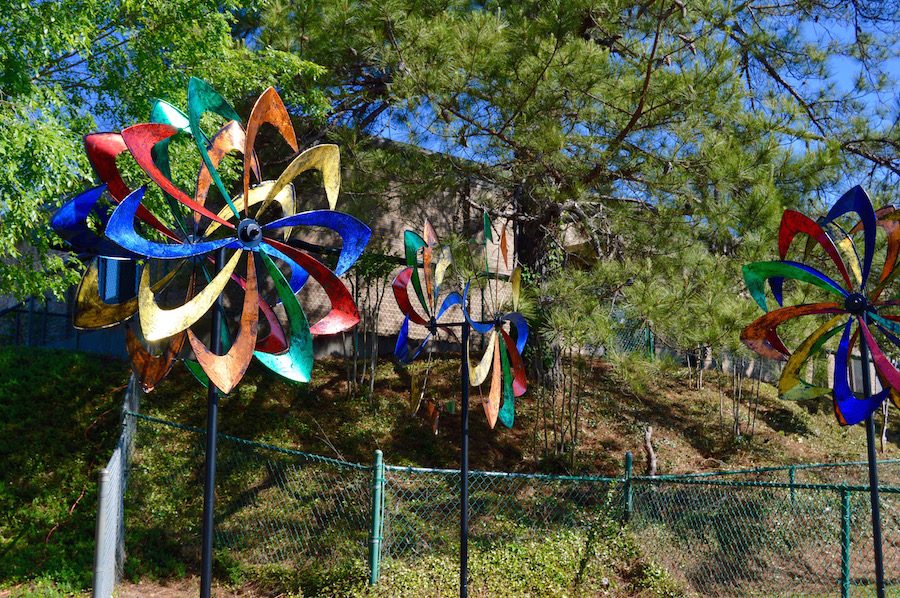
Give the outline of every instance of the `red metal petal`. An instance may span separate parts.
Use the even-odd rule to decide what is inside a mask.
[[[122,136],[129,150],[136,161],[149,177],[167,193],[183,204],[195,211],[229,228],[234,229],[234,225],[213,213],[192,199],[183,191],[179,189],[167,178],[163,174],[154,163],[151,155],[151,151],[155,144],[171,137],[179,130],[166,124],[144,123],[129,127],[122,131]]]
[[[518,397],[523,395],[526,391],[526,374],[524,364],[514,342],[506,331],[501,328],[500,332],[506,346],[508,355],[510,359],[514,374],[513,385],[514,396]]]
[[[853,288],[849,274],[843,261],[833,241],[825,232],[820,225],[802,213],[792,210],[786,210],[783,215],[780,227],[778,241],[780,258],[784,260],[793,240],[798,233],[803,233],[816,240],[824,249],[838,268],[848,288]]]
[[[418,324],[425,326],[429,325],[428,321],[416,312],[409,299],[408,288],[412,274],[413,268],[408,267],[400,271],[392,283],[392,290],[398,305],[402,313]]]
[[[112,198],[119,203],[132,192],[126,185],[116,164],[116,157],[128,149],[120,133],[96,133],[84,136],[84,144],[87,155],[91,164],[101,181],[105,183]],[[139,206],[137,213],[138,219],[147,224],[171,239],[180,242],[177,236],[143,206]]]
[[[329,298],[332,308],[328,314],[310,327],[310,331],[314,336],[334,334],[348,330],[359,322],[359,313],[350,293],[342,281],[325,266],[307,254],[290,246],[272,239],[266,239],[265,242],[281,251],[305,270],[322,286]]]

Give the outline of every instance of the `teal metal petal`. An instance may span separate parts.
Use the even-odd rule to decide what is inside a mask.
[[[313,366],[313,354],[312,337],[307,319],[298,300],[291,290],[289,284],[280,270],[266,253],[262,251],[258,253],[269,272],[289,320],[289,347],[286,353],[275,355],[258,351],[253,353],[261,363],[274,372],[288,379],[299,382],[309,382]]]
[[[230,194],[226,188],[213,164],[207,151],[208,139],[202,131],[199,126],[201,116],[207,112],[212,112],[230,120],[241,122],[240,117],[225,99],[207,83],[199,79],[192,77],[189,82],[188,89],[188,117],[194,140],[200,152],[201,157],[218,189],[236,218],[240,218],[240,214],[230,198]]]
[[[514,402],[513,380],[511,372],[510,362],[505,343],[499,342],[501,356],[502,376],[502,395],[503,401],[500,409],[498,413],[498,418],[508,429],[513,426],[515,413]]]

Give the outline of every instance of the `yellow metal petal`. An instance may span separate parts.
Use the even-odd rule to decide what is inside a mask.
[[[518,310],[521,288],[521,268],[516,266],[510,277],[511,290],[512,310],[516,311]]]
[[[472,366],[471,356],[469,355],[468,361],[470,365],[470,385],[477,386],[483,383],[491,369],[497,337],[497,331],[493,330],[489,339],[486,350],[481,360],[476,366]],[[469,346],[466,350],[469,351],[472,342],[470,337]]]
[[[508,269],[509,267],[508,255],[507,232],[507,225],[505,222],[501,230],[500,245],[500,253],[503,259],[505,267]]]
[[[262,209],[264,210],[268,207],[268,203],[301,173],[311,169],[315,169],[321,171],[326,195],[331,210],[335,209],[340,186],[340,155],[338,146],[331,144],[323,144],[304,151],[293,160],[277,179]]]
[[[844,232],[841,228],[832,223],[824,226],[827,233],[834,239],[839,239],[836,243],[837,248],[842,255],[845,263],[852,274],[857,284],[861,284],[862,279],[862,275],[858,256],[855,251],[853,242],[851,237]]]
[[[806,338],[788,360],[784,367],[778,386],[779,394],[786,400],[799,400],[817,397],[827,393],[830,389],[811,386],[800,380],[798,372],[809,356],[815,343],[847,318],[847,314],[839,314],[827,322]]]
[[[281,206],[282,212],[282,216],[294,215],[295,203],[294,188],[292,184],[288,184],[272,199]],[[247,204],[248,208],[260,203],[267,199],[271,190],[275,183],[272,181],[267,181],[249,190]],[[234,219],[234,217],[229,206],[226,205],[219,213],[218,216],[226,220]],[[204,235],[208,236],[214,231],[221,226],[217,221],[211,221]],[[290,227],[285,227],[284,232],[285,237],[290,233]],[[236,205],[242,196],[236,196],[233,199]],[[256,212],[258,217],[260,212]]]
[[[182,306],[172,309],[161,309],[156,303],[154,293],[150,286],[149,269],[145,267],[142,273],[138,296],[140,321],[144,338],[151,342],[170,337],[188,328],[207,312],[226,286],[243,252],[239,249],[232,257],[225,266],[202,291]]]
[[[138,310],[138,298],[134,298],[117,304],[108,304],[100,297],[98,284],[99,276],[99,270],[98,259],[93,259],[90,263],[77,289],[73,324],[75,328],[87,330],[100,329],[113,326],[132,316]],[[180,264],[152,287],[157,291],[167,285],[178,271]]]
[[[445,274],[452,262],[452,255],[449,247],[443,247],[435,267],[435,283],[438,288],[442,284]]]

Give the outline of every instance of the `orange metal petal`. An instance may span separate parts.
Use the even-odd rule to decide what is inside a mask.
[[[210,140],[210,146],[208,152],[211,162],[217,168],[224,156],[233,151],[244,153],[246,135],[239,122],[229,120]],[[194,198],[199,205],[204,205],[212,182],[211,174],[205,164],[201,162],[196,184]],[[259,181],[260,176],[258,162],[254,153],[250,155],[249,165]],[[200,213],[194,213],[195,222],[200,222]]]
[[[257,100],[252,110],[248,120],[246,136],[246,152],[244,162],[243,191],[244,197],[244,214],[247,215],[247,197],[249,189],[249,181],[251,160],[255,150],[255,141],[260,127],[266,123],[270,124],[275,127],[287,143],[295,152],[299,151],[296,136],[288,113],[279,95],[273,87],[268,87]]]
[[[189,340],[199,363],[213,384],[224,393],[229,393],[238,383],[245,373],[251,360],[256,343],[258,331],[258,291],[254,260],[252,253],[248,253],[246,286],[239,332],[232,346],[226,355],[219,356],[211,352],[191,330],[187,330]]]
[[[151,392],[166,376],[173,366],[184,345],[187,335],[183,332],[170,339],[163,353],[159,356],[152,355],[141,343],[129,326],[126,330],[126,346],[131,359],[132,369],[140,382],[144,392]]]
[[[809,315],[846,313],[843,306],[833,303],[816,303],[788,307],[772,311],[767,313],[750,324],[742,331],[741,339],[748,347],[764,357],[779,360],[786,360],[788,355],[773,347],[772,340],[777,340],[776,330],[779,325],[792,318]]]
[[[492,378],[488,399],[483,405],[488,422],[488,424],[492,430],[495,426],[499,412],[502,387],[501,380],[502,375],[500,349],[499,344],[494,343],[494,352]]]

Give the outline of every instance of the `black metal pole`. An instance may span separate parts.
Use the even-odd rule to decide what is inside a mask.
[[[211,593],[213,540],[214,536],[214,508],[217,438],[217,416],[219,391],[210,380],[208,388],[204,492],[201,558],[201,585],[200,594],[201,598],[209,598]],[[211,329],[210,347],[213,353],[221,354],[222,301],[221,295],[217,300],[213,310]],[[221,270],[225,262],[224,248],[216,253],[215,274]]]
[[[877,458],[875,446],[875,430],[874,419],[871,414],[866,420],[866,437],[872,521],[873,542],[876,578],[876,592],[878,598],[884,598],[885,594],[882,535],[877,466]],[[869,353],[864,339],[860,336],[861,368],[861,374],[864,397],[872,396],[869,366]]]
[[[460,416],[461,428],[460,490],[461,492],[460,509],[460,598],[467,598],[467,582],[468,574],[467,570],[468,556],[468,509],[469,505],[468,486],[468,474],[469,470],[468,455],[469,380],[468,346],[469,332],[469,322],[463,322],[461,326],[462,330],[461,339],[462,346],[461,353],[461,412]]]

